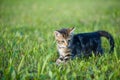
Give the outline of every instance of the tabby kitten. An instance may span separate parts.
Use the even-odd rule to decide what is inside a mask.
[[[76,56],[82,57],[84,56],[88,56],[92,55],[92,51],[95,55],[102,54],[103,54],[103,50],[101,44],[101,37],[105,37],[109,40],[110,46],[110,51],[109,51],[110,53],[114,51],[114,40],[110,33],[109,33],[105,31],[99,31],[87,33],[73,34],[74,30],[74,28],[67,28],[69,29],[64,29],[58,30],[54,32],[55,34],[55,38],[57,42],[57,48],[60,56],[59,57],[56,61],[56,64],[65,63],[70,59],[72,59]]]
[[[56,41],[57,43],[57,47],[59,55],[59,57],[56,61],[56,64],[62,63],[66,63],[66,61],[70,59],[71,55],[71,49],[68,47],[70,47],[70,43],[73,37],[73,34],[74,28],[68,28],[70,29],[65,29],[57,30],[54,32]]]

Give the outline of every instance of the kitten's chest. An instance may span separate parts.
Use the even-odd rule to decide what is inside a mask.
[[[71,54],[71,50],[69,49],[58,49],[59,53],[61,56],[65,56],[69,54]]]
[[[65,56],[65,54],[64,50],[60,49],[58,49],[59,53],[61,56]]]

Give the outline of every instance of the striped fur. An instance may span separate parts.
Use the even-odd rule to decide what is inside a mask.
[[[69,48],[71,40],[72,40],[74,28],[70,28],[68,29],[64,29],[58,30],[53,33],[55,33],[55,37],[57,44],[57,48],[60,56],[56,61],[57,64],[66,62],[68,60],[71,58],[71,49]]]
[[[111,34],[105,31],[99,31],[87,33],[82,33],[73,35],[74,28],[70,28],[66,29],[63,29],[55,31],[55,38],[57,42],[57,48],[60,56],[57,60],[56,62],[57,64],[62,63],[66,63],[69,59],[73,59],[76,56],[82,57],[84,56],[86,57],[92,55],[93,52],[96,55],[101,54],[99,55],[103,54],[103,49],[101,43],[101,37],[103,37],[107,38],[110,44],[110,49],[109,53],[112,53],[114,50],[114,40]]]

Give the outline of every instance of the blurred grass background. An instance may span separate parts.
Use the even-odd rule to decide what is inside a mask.
[[[120,1],[118,0],[62,0],[19,0],[1,0],[0,3],[0,79],[5,80],[9,79],[13,80],[17,79],[18,80],[27,80],[32,79],[39,80],[37,79],[44,80],[57,80],[55,79],[62,80],[84,80],[102,80],[106,79],[113,80],[119,80],[120,78],[120,53],[119,55],[120,47],[120,11]],[[105,30],[111,33],[113,36],[115,40],[115,50],[113,54],[107,54],[109,49],[109,44],[107,40],[103,38],[103,40],[102,44],[105,49],[105,55],[100,57],[95,57],[93,56],[88,59],[84,58],[82,59],[78,59],[71,61],[66,65],[59,66],[59,67],[55,65],[55,61],[58,57],[55,41],[53,32],[58,29],[64,28],[68,28],[69,27],[76,27],[75,33],[91,32],[94,31],[101,30]]]

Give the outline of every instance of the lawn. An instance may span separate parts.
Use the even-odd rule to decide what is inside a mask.
[[[120,0],[1,0],[0,3],[0,80],[120,80],[120,24]],[[59,55],[58,56],[54,35],[54,31],[63,28],[67,28],[71,27],[76,27],[75,34],[78,33],[91,32],[99,30],[105,30],[112,34],[113,37],[115,41],[115,49],[113,53],[111,54],[108,53],[110,48],[108,40],[104,38],[102,38],[102,45],[104,49],[105,54],[101,56],[94,56],[87,58],[77,58],[65,64],[58,66],[56,66],[55,62]]]

